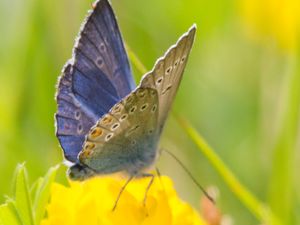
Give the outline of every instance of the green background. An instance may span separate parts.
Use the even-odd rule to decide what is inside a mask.
[[[280,179],[273,179],[280,168],[274,166],[281,162],[295,165],[282,177],[299,172],[299,148],[293,151],[274,151],[281,117],[284,113],[285,99],[284,91],[290,87],[286,84],[289,71],[295,68],[288,55],[279,50],[271,40],[268,44],[260,44],[249,37],[245,31],[248,27],[243,22],[238,2],[229,0],[167,0],[163,1],[111,0],[125,41],[150,71],[156,60],[194,23],[198,24],[197,36],[173,109],[178,114],[189,120],[192,124],[206,139],[236,176],[253,194],[279,211],[284,210],[284,205],[280,205],[281,190],[287,186],[288,196],[293,196],[293,200],[286,203],[292,208],[286,224],[298,221],[300,205],[299,180],[292,177],[292,184]],[[19,162],[26,162],[31,181],[44,174],[49,167],[61,162],[63,158],[54,132],[54,114],[56,110],[55,95],[55,85],[63,65],[71,56],[72,48],[81,23],[91,5],[91,0],[0,0],[0,199],[3,203],[5,194],[10,194],[10,186],[14,169]],[[168,120],[160,145],[175,153],[203,186],[217,186],[220,192],[217,205],[223,213],[229,215],[236,224],[259,224],[255,217],[244,207],[227,186],[210,163],[198,150],[172,116]],[[171,176],[182,198],[199,208],[202,194],[174,160],[163,154],[158,163],[162,173]],[[135,76],[138,81],[141,74],[132,66]],[[65,173],[61,171],[59,180],[65,183]]]

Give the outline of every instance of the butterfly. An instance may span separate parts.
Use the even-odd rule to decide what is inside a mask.
[[[57,111],[55,115],[56,135],[63,150],[65,159],[73,164],[67,172],[71,180],[84,180],[94,176],[119,172],[127,173],[131,179],[135,177],[152,176],[144,171],[154,163],[158,154],[158,143],[167,117],[181,80],[194,39],[196,28],[195,24],[155,63],[154,68],[143,76],[138,86],[134,82],[126,52],[114,13],[108,0],[97,0],[82,26],[73,51],[73,56],[66,64],[58,81],[56,98],[57,104]]]

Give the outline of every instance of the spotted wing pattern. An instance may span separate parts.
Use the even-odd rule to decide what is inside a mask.
[[[152,164],[156,154],[156,148],[158,136],[157,129],[158,103],[157,92],[155,89],[139,87],[120,102],[113,106],[111,110],[100,119],[95,126],[92,127],[87,136],[83,149],[79,155],[80,163],[87,166],[98,173],[105,174],[120,171],[126,171],[132,174],[138,173],[142,169]]]
[[[182,77],[187,61],[190,52],[192,47],[196,30],[196,26],[195,25],[190,28],[188,32],[183,35],[174,46],[173,46],[167,51],[163,57],[159,58],[154,67],[151,71],[143,76],[140,86],[146,88],[146,87],[156,89],[158,93],[159,103],[158,127],[161,132],[171,106],[174,99]]]
[[[107,0],[99,0],[94,4],[94,8],[89,14],[83,24],[75,45],[72,59],[67,63],[59,80],[56,98],[58,105],[58,109],[56,115],[56,134],[64,151],[65,158],[72,162],[77,162],[77,156],[81,149],[86,135],[89,130],[97,121],[102,116],[109,111],[110,108],[133,90],[135,86],[122,40],[114,14],[110,5]]]
[[[76,99],[72,90],[72,85],[73,79],[71,72],[72,67],[69,63],[64,67],[63,73],[64,75],[60,78],[58,86],[59,93],[56,97],[58,104],[58,108],[57,112],[55,116],[56,122],[56,134],[59,140],[64,151],[65,158],[70,161],[75,162],[79,151],[81,150],[82,146],[85,136],[89,129],[95,122],[94,115],[89,114],[89,109],[83,107],[80,102]]]

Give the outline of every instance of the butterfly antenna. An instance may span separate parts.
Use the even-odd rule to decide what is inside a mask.
[[[177,161],[177,162],[184,170],[189,176],[196,185],[210,201],[214,204],[215,204],[215,202],[214,198],[209,195],[205,190],[197,181],[191,173],[183,163],[171,152],[165,149],[163,149],[161,150],[167,153]]]

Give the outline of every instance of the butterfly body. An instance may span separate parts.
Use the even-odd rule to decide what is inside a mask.
[[[64,152],[65,158],[74,164],[69,169],[69,178],[76,180],[83,180],[93,176],[124,171],[132,177],[142,176],[145,169],[149,168],[156,160],[159,140],[166,119],[179,85],[194,38],[195,26],[181,37],[177,43],[169,49],[165,55],[157,61],[152,71],[144,75],[139,85],[135,88],[127,57],[115,18],[110,5],[107,0],[100,0],[95,3],[94,8],[83,25],[75,46],[72,59],[68,62],[58,83],[58,90],[56,98],[58,103],[58,109],[56,115],[56,133]]]

